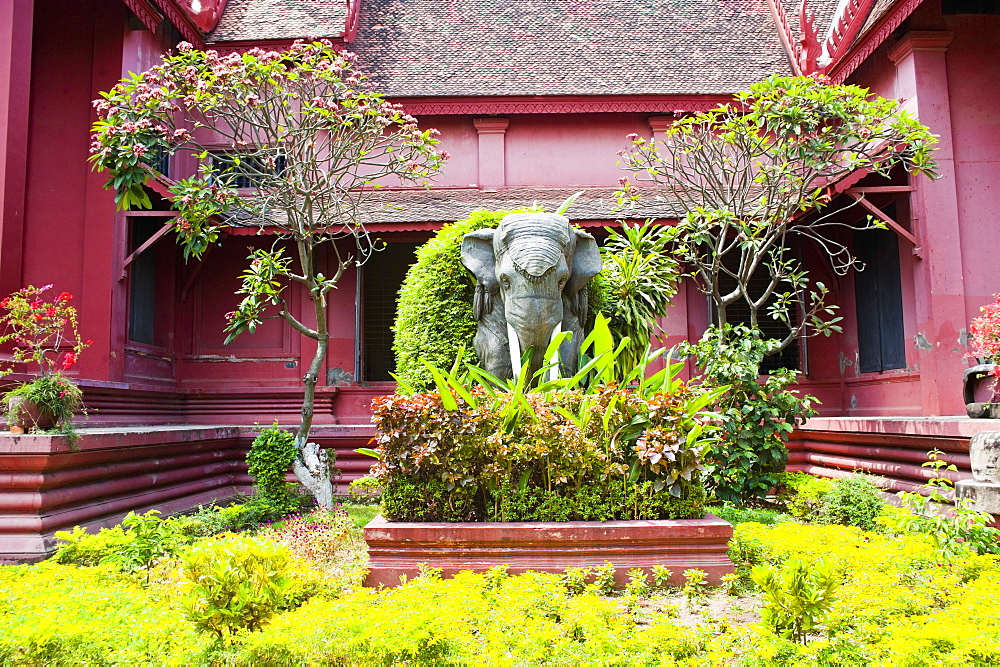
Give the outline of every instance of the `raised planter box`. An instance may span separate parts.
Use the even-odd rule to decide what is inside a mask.
[[[507,564],[512,575],[531,570],[560,574],[568,567],[590,567],[611,561],[616,569],[616,584],[623,586],[630,570],[640,568],[650,572],[653,565],[662,564],[672,569],[672,584],[682,584],[684,569],[697,568],[706,572],[710,583],[719,584],[722,576],[735,570],[726,552],[733,530],[729,523],[709,514],[704,519],[647,521],[500,523],[394,523],[377,516],[363,529],[369,549],[369,573],[365,583],[369,586],[397,586],[402,575],[412,578],[418,574],[420,564],[442,568],[446,577],[463,570],[484,571],[498,564]]]

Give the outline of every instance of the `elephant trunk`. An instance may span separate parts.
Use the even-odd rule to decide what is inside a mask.
[[[529,378],[547,363],[544,355],[553,337],[559,333],[562,320],[562,303],[561,298],[534,297],[519,305],[528,307],[524,309],[516,307],[512,309],[508,306],[507,318],[508,336],[512,366],[515,376],[520,372],[522,355],[531,348],[531,354],[527,371]]]

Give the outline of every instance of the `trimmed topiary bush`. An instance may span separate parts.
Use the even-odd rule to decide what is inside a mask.
[[[420,359],[425,358],[437,367],[451,367],[459,348],[465,347],[464,362],[477,363],[472,343],[476,328],[472,307],[474,291],[474,279],[461,262],[461,243],[465,234],[484,228],[496,228],[504,216],[513,211],[473,211],[467,218],[446,226],[416,251],[416,262],[409,270],[399,292],[396,320],[393,327],[396,376],[404,383],[418,390],[427,390],[433,387],[433,378]],[[517,209],[522,211],[539,209]]]

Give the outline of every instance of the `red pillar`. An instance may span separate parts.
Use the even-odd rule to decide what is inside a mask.
[[[913,222],[922,250],[922,260],[915,263],[914,276],[917,331],[915,338],[920,373],[922,410],[925,415],[964,414],[960,388],[963,369],[967,366],[960,336],[967,326],[964,302],[964,284],[950,106],[946,65],[946,50],[952,39],[952,34],[947,32],[911,31],[888,54],[896,67],[896,95],[906,100],[904,107],[913,113],[940,138],[935,155],[940,176],[935,182],[921,176],[914,179],[915,190],[912,200]]]
[[[0,252],[0,295],[6,295],[21,287],[24,218],[30,97],[32,30],[34,3],[29,1],[0,2]]]
[[[101,351],[107,350],[106,354],[86,354],[81,357],[81,376],[98,380],[122,381],[124,374],[125,313],[127,308],[127,291],[124,282],[119,281],[123,259],[123,219],[115,211],[113,192],[103,188],[108,174],[90,170],[87,177],[84,207],[85,232],[83,250],[81,312],[85,309],[89,325],[87,336],[95,341],[94,349]],[[99,99],[99,93],[112,87],[122,78],[122,52],[126,19],[123,9],[96,2],[93,33],[93,57],[91,99]],[[91,122],[96,121],[96,111],[91,111]]]

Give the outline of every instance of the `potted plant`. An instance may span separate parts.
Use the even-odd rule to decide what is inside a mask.
[[[1000,418],[1000,384],[1000,366],[996,363],[1000,358],[1000,294],[994,296],[994,302],[981,307],[982,316],[973,319],[970,325],[969,352],[967,356],[977,358],[978,364],[966,369],[963,375],[963,392],[968,416],[975,418]]]
[[[78,385],[62,374],[77,362],[82,351],[94,342],[81,340],[78,330],[76,309],[68,304],[74,295],[63,291],[48,302],[44,294],[53,288],[51,284],[39,288],[32,286],[25,287],[0,301],[0,322],[6,331],[0,337],[0,343],[14,342],[11,367],[0,369],[0,377],[12,374],[19,364],[24,364],[29,371],[37,366],[38,375],[30,381],[21,383],[4,394],[2,407],[5,419],[12,433],[36,432],[55,428],[68,429],[75,414],[83,410],[82,393]]]

